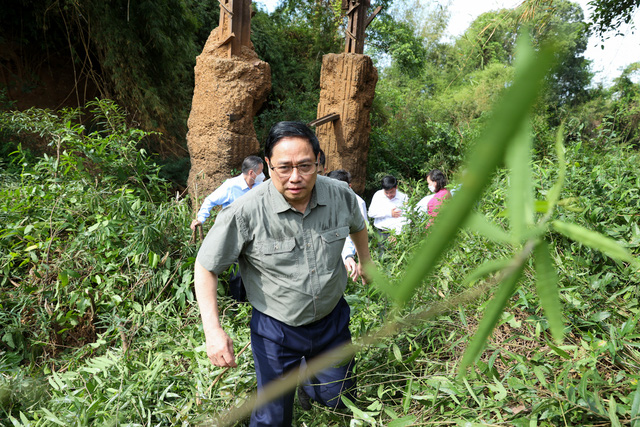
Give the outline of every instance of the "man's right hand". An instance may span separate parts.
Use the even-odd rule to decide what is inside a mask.
[[[233,347],[233,340],[226,334],[222,328],[217,328],[212,330],[206,337],[206,344],[207,354],[210,360],[215,366],[224,367],[237,367]]]
[[[402,215],[402,211],[401,210],[397,208],[393,208],[391,212],[391,216],[394,218],[398,218]]]
[[[195,230],[198,225],[202,225],[202,222],[196,219],[195,220],[194,219],[190,225],[191,230],[195,231]]]

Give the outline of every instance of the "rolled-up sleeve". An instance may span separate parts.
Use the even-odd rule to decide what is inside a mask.
[[[225,271],[237,260],[245,241],[242,224],[238,219],[236,210],[232,206],[222,210],[218,216],[215,223],[208,233],[202,244],[197,256],[197,260],[203,267],[217,275]]]

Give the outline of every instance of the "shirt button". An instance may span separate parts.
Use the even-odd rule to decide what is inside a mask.
[[[313,269],[312,268],[311,273],[315,273],[315,269]]]
[[[311,246],[309,242],[307,245],[307,247],[310,247]]]

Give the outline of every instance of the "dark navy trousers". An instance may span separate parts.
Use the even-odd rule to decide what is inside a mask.
[[[297,327],[289,326],[254,309],[250,323],[251,331],[251,342],[257,378],[258,392],[271,381],[280,377],[304,363],[303,359],[309,360],[325,352],[346,342],[352,342],[349,328],[350,308],[342,297],[334,310],[324,318],[311,324]],[[337,361],[334,366],[318,374],[302,385],[312,400],[333,408],[344,406],[340,398],[341,393],[353,401],[355,392],[355,379],[353,375],[353,359],[345,361]],[[292,391],[253,411],[250,426],[290,426],[292,422],[294,397],[296,392]]]
[[[245,288],[242,279],[238,263],[237,262],[233,264],[233,268],[230,274],[229,279],[229,291],[230,295],[235,301],[240,302],[247,302]]]

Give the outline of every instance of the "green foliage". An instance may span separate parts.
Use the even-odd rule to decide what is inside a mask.
[[[100,96],[116,100],[128,111],[130,122],[138,123],[144,128],[159,131],[167,136],[163,139],[154,137],[147,141],[153,150],[168,155],[183,154],[180,148],[186,129],[186,123],[193,87],[193,69],[200,39],[211,30],[214,2],[187,2],[180,0],[163,1],[149,0],[133,3],[125,1],[106,2],[98,1],[38,0],[32,1],[12,0],[4,6],[7,12],[1,18],[0,38],[15,46],[16,55],[30,55],[45,57],[54,64],[61,62],[73,64],[79,99],[84,99],[83,86],[86,79],[95,86]],[[26,69],[19,74],[36,73],[40,64],[34,64],[26,59],[17,66]],[[41,85],[38,81],[30,82],[28,75],[19,75],[18,81],[25,84]],[[203,31],[203,25],[210,27]]]
[[[622,23],[626,24],[630,23],[635,11],[640,3],[638,0],[591,0],[588,5],[593,8],[592,16],[593,26],[596,32],[603,38],[608,31],[616,31]]]
[[[31,163],[20,149],[12,155],[13,162],[21,168],[18,175],[3,175],[2,224],[0,231],[0,301],[1,311],[0,362],[3,373],[0,388],[8,404],[2,407],[3,419],[23,419],[28,412],[30,420],[71,423],[77,418],[82,425],[112,419],[116,412],[108,412],[107,399],[114,398],[110,389],[102,387],[108,379],[100,372],[120,372],[112,386],[130,388],[122,379],[133,379],[150,393],[147,402],[156,401],[161,393],[135,375],[123,377],[123,369],[139,370],[135,365],[145,361],[145,357],[128,361],[126,366],[115,366],[115,360],[127,360],[126,352],[136,337],[165,330],[162,320],[172,312],[175,318],[192,307],[194,298],[191,287],[194,248],[187,246],[181,238],[190,210],[185,201],[165,201],[165,183],[158,178],[158,169],[138,146],[147,133],[129,128],[119,107],[109,101],[97,101],[90,106],[96,121],[93,133],[85,134],[83,126],[75,122],[81,112],[72,109],[59,114],[38,110],[2,113],[1,125],[17,132],[37,132],[54,146],[56,156],[45,156]],[[145,408],[138,412],[121,412],[122,420],[146,418]],[[54,373],[67,363],[78,369],[60,376]],[[124,350],[118,356],[104,351],[116,344]],[[69,389],[77,387],[87,391],[77,393],[69,400]],[[150,340],[149,346],[157,352],[161,342]],[[132,393],[129,398],[142,403],[140,393]],[[27,411],[32,405],[42,405],[38,411]],[[164,396],[172,390],[164,384]],[[85,365],[83,358],[96,357]]]
[[[630,69],[614,90],[597,92],[583,109],[568,105],[561,113],[576,117],[560,130],[545,112],[528,119],[549,53],[543,50],[542,60],[526,57],[519,70],[496,62],[464,76],[470,86],[446,87],[452,81],[419,73],[404,81],[392,66],[381,74],[373,119],[371,174],[397,173],[413,207],[427,192],[422,173],[436,166],[453,174],[467,149],[472,149],[460,191],[445,206],[429,230],[419,212],[409,208],[411,227],[374,258],[388,294],[373,286],[349,283],[346,296],[352,310],[351,334],[363,345],[357,356],[358,398],[340,413],[315,405],[308,413],[295,408],[295,418],[300,425],[412,425],[421,424],[570,425],[637,424],[640,402],[637,370],[640,305],[637,258],[640,249],[638,155],[631,127],[636,93]],[[255,387],[250,351],[240,351],[249,344],[249,305],[238,305],[221,295],[222,323],[236,343],[239,369],[213,368],[205,354],[199,316],[191,290],[195,245],[188,244],[191,211],[186,200],[169,200],[157,167],[140,147],[149,134],[127,126],[121,107],[104,100],[89,106],[95,123],[80,125],[83,112],[77,110],[8,112],[0,114],[0,144],[14,152],[0,166],[0,425],[205,424],[249,399]],[[254,42],[265,52],[270,42],[295,36],[290,45],[304,59],[301,73],[287,55],[271,48],[281,73],[277,108],[265,110],[257,121],[261,130],[285,112],[295,118],[314,117],[314,80],[322,39],[303,43],[304,25],[306,16],[280,11],[300,27],[298,32],[271,32],[266,14],[259,11],[254,20],[265,29]],[[48,154],[37,158],[18,146],[23,137],[34,133],[49,145]],[[437,45],[428,54],[444,59],[447,49]],[[456,376],[467,363],[471,368],[465,378]],[[443,234],[457,235],[455,242],[444,239]],[[470,108],[473,96],[483,100]],[[393,302],[406,301],[401,311]]]

